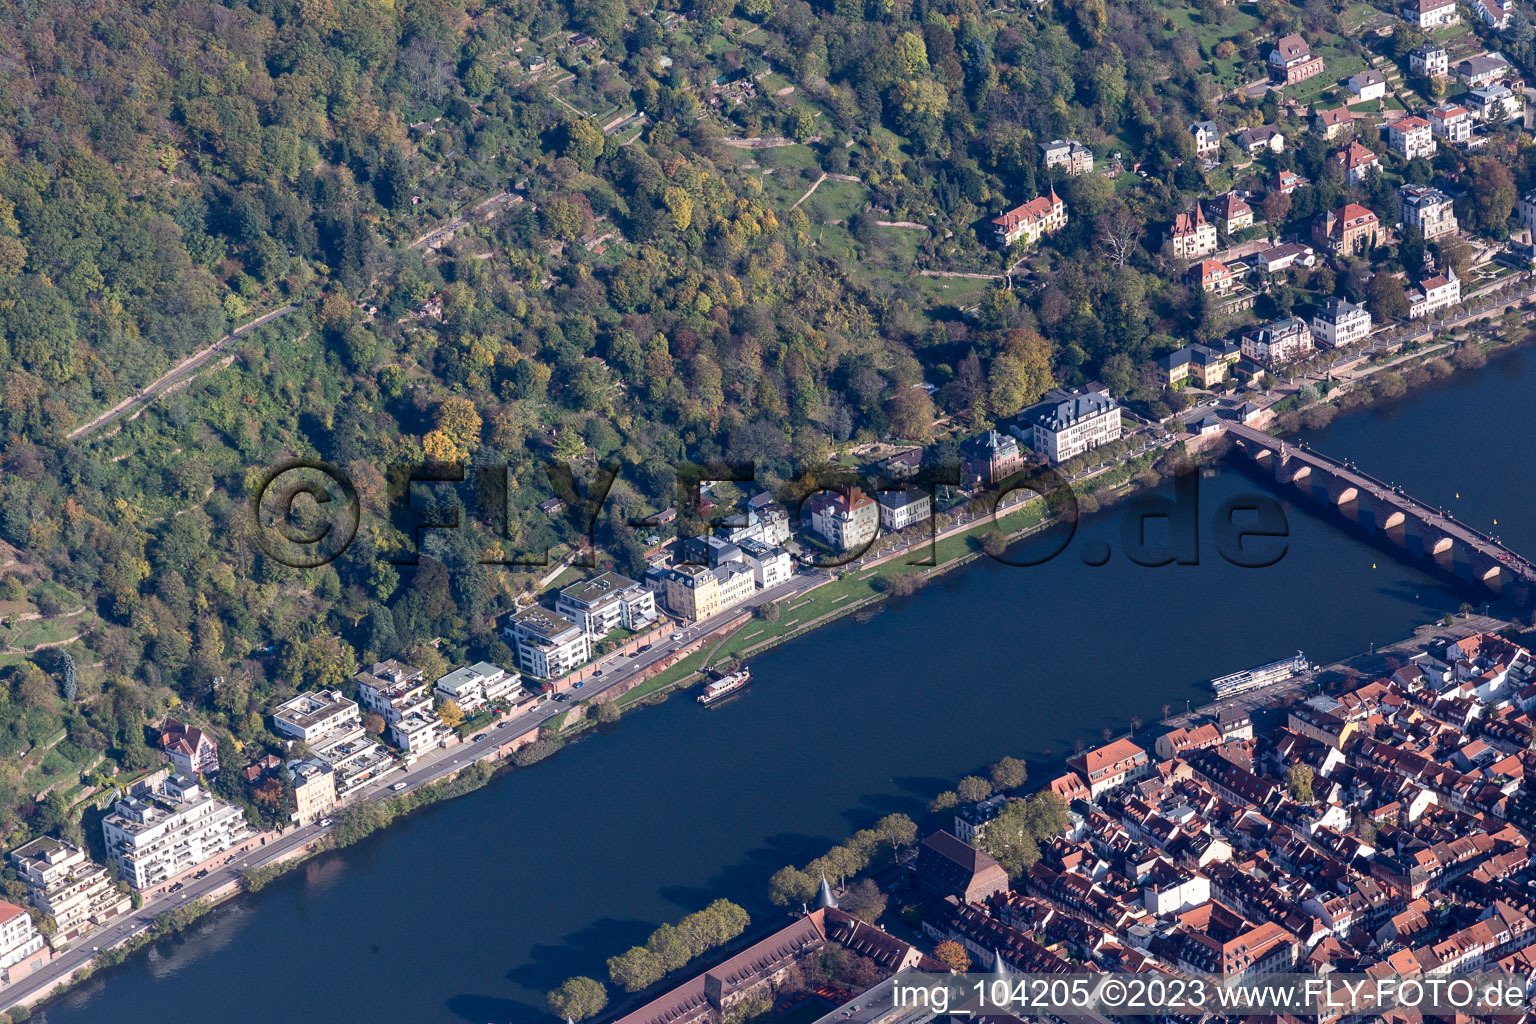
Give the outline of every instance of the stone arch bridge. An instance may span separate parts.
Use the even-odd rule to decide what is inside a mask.
[[[1355,466],[1240,424],[1227,423],[1225,433],[1236,449],[1261,469],[1268,469],[1277,483],[1292,486],[1313,499],[1336,507],[1344,517],[1366,528],[1383,534],[1406,553],[1432,560],[1441,570],[1483,585],[1497,595],[1527,607],[1536,602],[1536,565],[1488,534],[1455,518],[1452,514],[1418,500],[1397,487],[1365,473]]]

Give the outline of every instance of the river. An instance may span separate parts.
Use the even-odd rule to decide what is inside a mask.
[[[308,1024],[365,1020],[385,1024],[524,1024],[550,1020],[541,993],[574,973],[606,979],[605,959],[646,937],[652,929],[725,895],[767,920],[766,879],[785,863],[802,863],[887,812],[919,814],[931,796],[1006,753],[1027,758],[1033,779],[1050,778],[1075,744],[1209,695],[1204,680],[1296,651],[1326,662],[1396,638],[1458,606],[1472,594],[1400,562],[1315,510],[1286,505],[1290,534],[1286,556],[1269,569],[1242,569],[1220,560],[1209,540],[1210,513],[1228,496],[1266,490],[1234,470],[1201,481],[1201,564],[1145,568],[1123,557],[1120,530],[1128,505],[1087,520],[1066,552],[1040,567],[1009,567],[983,560],[860,621],[847,618],[756,658],[752,689],[722,707],[703,710],[687,695],[630,716],[530,769],[511,772],[480,791],[425,811],[345,851],[320,857],[256,895],[238,898],[176,938],[93,978],[45,1010],[46,1024],[158,1024],[169,1015],[230,1024]],[[1309,434],[1315,446],[1489,526],[1524,553],[1536,553],[1536,523],[1515,501],[1536,467],[1529,439],[1536,435],[1536,358],[1517,353]],[[1101,568],[1084,564],[1105,545],[1112,554]]]

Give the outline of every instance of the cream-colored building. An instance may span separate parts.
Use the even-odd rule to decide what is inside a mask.
[[[728,561],[713,568],[697,565],[683,565],[669,569],[664,580],[667,607],[675,614],[694,622],[703,621],[752,597],[757,587],[753,566],[741,561]]]
[[[1180,213],[1176,218],[1171,234],[1173,254],[1177,258],[1193,260],[1215,251],[1218,244],[1218,233],[1215,225],[1207,220],[1198,202],[1192,212]]]
[[[1122,430],[1120,407],[1113,397],[1104,391],[1058,390],[1047,394],[1044,400],[1021,413],[1019,431],[1028,428],[1028,441],[1036,452],[1042,454],[1054,465],[1120,437]]]
[[[307,760],[291,762],[287,767],[292,782],[296,805],[292,820],[300,826],[306,826],[321,818],[335,808],[338,802],[335,771],[329,763],[319,757]]]
[[[837,552],[844,553],[862,548],[877,535],[880,525],[879,504],[855,486],[841,491],[824,491],[813,496],[806,504],[810,512],[812,529]]]
[[[131,898],[117,889],[106,868],[91,861],[83,850],[63,840],[44,835],[10,852],[9,858],[29,892],[28,901],[43,914],[52,916],[58,928],[50,940],[55,948],[131,909]]]

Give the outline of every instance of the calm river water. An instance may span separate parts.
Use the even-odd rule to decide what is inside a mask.
[[[980,562],[862,621],[846,619],[756,659],[753,686],[743,697],[708,712],[684,696],[634,715],[529,770],[512,772],[477,793],[428,810],[344,852],[324,856],[258,894],[228,904],[189,932],[98,976],[46,1011],[46,1024],[159,1024],[169,1014],[228,1024],[351,1022],[446,1024],[550,1021],[541,993],[573,973],[605,978],[604,959],[720,895],[767,919],[766,878],[781,865],[805,861],[891,810],[919,815],[929,797],[1006,753],[1027,758],[1037,780],[1055,773],[1075,742],[1208,696],[1208,678],[1300,650],[1324,662],[1396,638],[1456,607],[1468,594],[1398,561],[1328,518],[1286,504],[1291,534],[1287,555],[1271,569],[1241,569],[1222,562],[1208,539],[1210,514],[1226,496],[1265,490],[1235,471],[1201,481],[1202,564],[1145,569],[1121,554],[1121,509],[1090,519],[1064,554],[1033,569]],[[1525,498],[1536,470],[1536,357],[1518,352],[1485,368],[1337,422],[1308,440],[1481,525],[1490,525],[1520,551],[1536,553],[1536,521]],[[1092,569],[1083,557],[1108,544],[1108,564]]]

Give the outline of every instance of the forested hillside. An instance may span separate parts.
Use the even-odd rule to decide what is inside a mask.
[[[433,537],[419,569],[388,564],[406,539],[382,518],[387,467],[424,458],[509,466],[510,550],[571,540],[573,522],[540,514],[548,459],[621,465],[602,534],[622,569],[637,571],[642,544],[622,520],[672,506],[678,461],[756,460],[764,484],[788,479],[861,440],[933,440],[939,455],[1060,383],[1099,378],[1155,416],[1180,402],[1142,372],[1149,358],[1229,326],[1162,244],[1168,221],[1198,197],[1263,179],[1232,156],[1203,171],[1187,124],[1223,111],[1228,125],[1304,124],[1309,106],[1228,92],[1258,77],[1276,33],[1301,29],[1343,66],[1361,60],[1366,5],[1068,0],[994,7],[967,0],[707,0],[676,11],[610,0],[160,0],[18,0],[0,18],[0,534],[0,618],[1,819],[26,834],[69,814],[34,801],[46,789],[81,797],[144,759],[142,724],[177,705],[257,749],[268,740],[261,714],[293,688],[347,681],[356,662],[406,651],[415,659],[508,658],[493,623],[532,575],[476,564],[468,535]],[[370,513],[359,541],[336,564],[301,572],[270,563],[251,544],[245,504],[255,474],[293,455],[347,466]],[[1442,170],[1465,176],[1469,225],[1500,233],[1530,154],[1513,127],[1480,157],[1399,167],[1408,181]],[[1264,211],[1274,232],[1353,198],[1385,213],[1393,200],[1384,182],[1346,188],[1315,136],[1279,156],[1312,182]],[[918,270],[1000,275],[1020,258],[992,247],[990,218],[1054,187],[1071,209],[1070,225],[1014,269],[1011,289],[980,278],[919,277]],[[187,386],[77,442],[65,435],[240,324],[291,302],[298,310],[242,337]],[[1070,177],[1040,168],[1039,143],[1066,136],[1124,156],[1121,173]],[[1323,267],[1263,299],[1263,311],[1288,311],[1300,292],[1367,297],[1365,266],[1339,274]],[[1530,59],[1530,26],[1512,28],[1511,59]],[[1373,42],[1401,57],[1414,35]],[[466,217],[446,246],[427,235]],[[1423,242],[1385,263],[1413,266]]]

